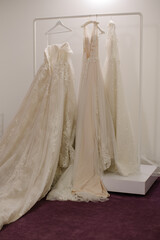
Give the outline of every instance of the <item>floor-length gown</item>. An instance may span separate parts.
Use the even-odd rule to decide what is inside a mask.
[[[86,27],[84,27],[84,48],[82,70],[81,80],[79,92],[78,102],[76,134],[75,156],[74,160],[62,175],[57,183],[50,192],[47,197],[47,200],[61,200],[84,201],[102,201],[107,200],[109,195],[100,178],[102,171],[107,169],[109,167],[114,156],[115,149],[114,148],[114,131],[109,105],[107,110],[106,108],[104,84],[102,77],[98,56],[98,30],[97,23],[94,21],[93,31],[90,39],[89,39]]]
[[[99,62],[98,49],[98,23],[93,21],[93,30],[90,38],[87,29],[87,25],[84,25],[83,61],[81,81],[80,85],[77,115],[76,140],[75,157],[73,176],[73,191],[77,196],[85,201],[102,201],[107,199],[109,195],[101,180],[101,173],[109,167],[114,156],[114,131],[112,123],[111,115],[108,104],[105,101],[105,94],[104,83]]]
[[[46,48],[44,54],[44,62],[40,68],[18,112],[4,135],[0,145],[0,230],[4,224],[15,221],[28,211],[35,203],[47,194],[51,187],[57,168],[67,168],[73,155],[73,149],[72,147],[74,139],[75,121],[75,95],[73,81],[73,74],[70,56],[72,52],[68,43],[63,44],[51,45]]]
[[[139,165],[137,156],[137,150],[135,142],[131,123],[126,103],[123,84],[121,77],[120,68],[118,48],[117,39],[115,29],[115,25],[113,21],[110,21],[108,25],[107,40],[107,56],[105,62],[104,68],[105,76],[105,86],[107,98],[109,102],[113,120],[116,140],[116,144],[117,156],[116,161],[113,161],[111,166],[109,170],[118,172],[123,175],[128,175],[138,171]]]

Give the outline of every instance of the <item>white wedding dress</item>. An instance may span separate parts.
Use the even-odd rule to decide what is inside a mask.
[[[84,43],[83,62],[81,79],[78,102],[77,121],[76,134],[75,157],[74,161],[64,173],[47,197],[48,200],[62,200],[85,201],[104,201],[108,199],[109,195],[101,180],[102,171],[106,170],[110,165],[115,153],[114,146],[114,129],[108,104],[105,101],[105,93],[104,84],[101,72],[98,55],[98,27],[96,22],[94,22],[91,36],[90,38],[85,25],[84,30]]]
[[[51,45],[46,48],[44,54],[44,62],[40,68],[21,106],[18,112],[4,135],[0,144],[0,230],[4,224],[15,221],[27,212],[35,203],[46,195],[50,189],[54,179],[57,169],[63,170],[68,167],[73,156],[73,145],[75,133],[75,124],[76,102],[73,80],[73,71],[70,57],[72,52],[68,43],[57,45]]]
[[[119,57],[117,39],[115,29],[115,25],[113,21],[108,24],[107,41],[107,55],[104,67],[105,73],[105,80],[106,98],[108,99],[111,110],[114,126],[116,141],[117,159],[113,161],[109,171],[117,172],[123,175],[128,175],[138,171],[139,167],[137,150],[133,133],[131,122],[130,120],[125,98],[124,91],[123,83],[121,78]]]

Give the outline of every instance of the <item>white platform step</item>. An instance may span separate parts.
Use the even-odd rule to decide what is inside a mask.
[[[140,172],[133,175],[127,176],[128,177],[121,176],[117,174],[111,173],[104,174],[102,178],[103,182],[105,186],[109,192],[120,192],[125,193],[138,194],[145,195],[146,193],[158,177],[157,176],[153,176],[154,171],[156,170],[156,166],[146,165],[141,165],[140,168]]]

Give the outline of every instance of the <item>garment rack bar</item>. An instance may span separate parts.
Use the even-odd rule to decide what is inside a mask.
[[[142,63],[143,45],[143,16],[141,12],[122,12],[120,13],[113,13],[97,14],[81,15],[63,16],[52,17],[36,18],[33,21],[33,74],[35,77],[36,69],[36,25],[37,21],[53,20],[60,19],[72,19],[79,18],[98,17],[104,17],[111,16],[109,17],[116,16],[139,16],[140,20],[140,42],[139,61],[140,59],[139,68],[139,111],[138,109],[139,115],[139,122],[137,132],[138,130],[138,160],[140,165],[141,157],[141,140],[142,132],[141,134],[142,125],[141,127],[142,121],[141,117],[142,103]]]
[[[81,15],[66,16],[50,17],[40,18],[36,18],[35,17],[34,22],[41,20],[46,20],[61,19],[66,19],[70,18],[68,19],[75,18],[81,18],[94,17],[98,17],[113,16],[122,16],[137,15],[141,16],[143,15],[139,12],[126,12],[124,13],[113,13],[101,14],[97,14]]]

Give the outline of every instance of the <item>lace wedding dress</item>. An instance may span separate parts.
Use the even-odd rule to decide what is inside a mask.
[[[105,94],[104,83],[101,71],[98,53],[98,23],[93,21],[93,30],[90,38],[89,36],[86,23],[84,26],[84,49],[82,73],[79,95],[78,110],[76,134],[76,141],[75,158],[73,178],[73,192],[81,198],[85,200],[96,201],[102,201],[107,199],[109,195],[106,190],[106,189],[101,180],[102,171],[106,170],[110,166],[111,162],[114,157],[114,130],[108,103],[105,102]]]
[[[79,94],[78,106],[77,121],[76,135],[75,158],[74,163],[72,163],[59,180],[56,185],[46,198],[49,200],[56,200],[54,199],[62,200],[85,201],[104,201],[108,199],[109,195],[100,178],[102,171],[107,169],[110,165],[111,161],[114,156],[114,130],[108,105],[106,107],[104,84],[100,68],[98,56],[98,29],[97,22],[94,22],[91,37],[89,38],[86,26],[84,28],[84,48],[82,72]]]
[[[123,83],[121,77],[117,40],[115,29],[115,25],[113,21],[108,24],[107,41],[107,55],[104,68],[105,70],[105,85],[106,93],[109,103],[111,110],[114,126],[116,140],[116,144],[117,156],[116,161],[113,161],[112,165],[109,170],[114,172],[116,171],[123,175],[128,175],[135,172],[139,170],[139,165],[137,157],[137,151],[134,138],[131,124],[130,120],[125,99]]]
[[[50,189],[56,174],[57,169],[64,169],[68,167],[73,156],[73,150],[72,146],[74,141],[75,131],[75,113],[76,111],[75,94],[73,82],[73,73],[70,56],[72,52],[68,43],[60,45],[51,45],[46,48],[44,54],[44,62],[40,68],[16,116],[11,123],[0,144],[0,230],[4,224],[15,221],[27,212],[35,203],[46,195]]]

